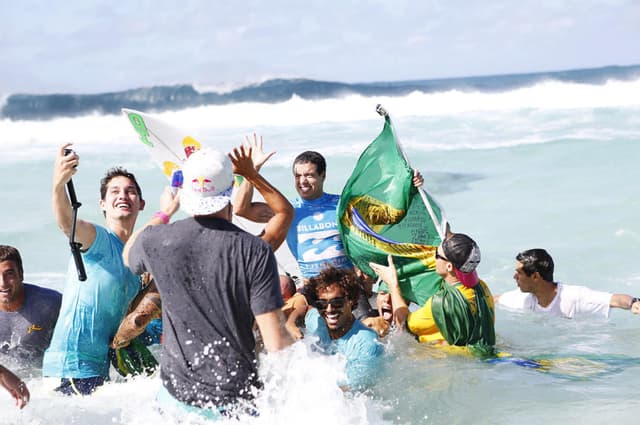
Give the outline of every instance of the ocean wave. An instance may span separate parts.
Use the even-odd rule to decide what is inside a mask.
[[[228,150],[246,135],[256,132],[264,135],[270,147],[280,153],[271,163],[289,167],[290,156],[302,149],[314,149],[321,145],[326,153],[354,152],[363,149],[379,132],[382,120],[375,112],[375,103],[382,103],[391,114],[402,142],[409,148],[425,151],[435,151],[459,149],[493,149],[574,139],[590,140],[620,140],[637,139],[637,128],[640,105],[611,106],[618,101],[607,95],[592,93],[591,107],[578,105],[582,97],[571,100],[562,95],[556,100],[536,101],[536,108],[526,102],[509,100],[510,94],[475,94],[459,100],[455,95],[414,93],[404,97],[376,97],[351,96],[343,99],[305,100],[295,96],[289,101],[276,104],[241,103],[223,106],[212,105],[156,114],[159,118],[206,144],[210,143]],[[102,115],[95,113],[90,115],[31,121],[0,119],[0,143],[5,154],[0,162],[32,161],[64,143],[71,142],[83,152],[109,152],[125,149],[143,154],[143,148],[124,115]],[[640,81],[635,89],[635,103],[640,99]],[[497,95],[505,99],[491,99]]]
[[[11,94],[1,104],[0,117],[15,120],[46,120],[62,117],[76,117],[90,114],[109,115],[118,114],[122,107],[152,112],[174,111],[215,105],[260,104],[276,104],[300,100],[313,102],[331,100],[341,100],[358,97],[369,98],[381,97],[400,98],[415,96],[432,96],[430,104],[435,111],[440,110],[441,104],[467,104],[468,108],[506,107],[522,105],[521,107],[543,107],[548,105],[550,99],[561,104],[592,106],[607,93],[615,98],[605,104],[638,102],[637,87],[640,82],[640,66],[610,67],[555,72],[391,82],[357,83],[332,82],[303,79],[273,79],[240,87],[230,85],[212,87],[185,85],[146,87],[111,93],[89,94]],[[549,97],[549,90],[564,95]],[[628,93],[629,85],[633,87],[634,93]],[[592,98],[594,89],[598,97]]]

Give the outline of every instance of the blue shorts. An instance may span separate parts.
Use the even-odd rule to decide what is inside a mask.
[[[259,416],[258,411],[251,406],[245,406],[241,408],[237,406],[231,405],[209,408],[203,408],[187,404],[178,400],[169,393],[163,385],[156,395],[156,401],[160,404],[160,409],[167,412],[178,416],[190,413],[194,413],[210,420],[219,420],[223,418],[236,418],[240,413],[255,417]]]
[[[161,386],[156,397],[156,401],[160,404],[161,409],[173,414],[179,415],[187,413],[194,413],[210,420],[218,420],[224,417],[221,410],[215,410],[207,408],[202,408],[189,405],[178,400],[169,393],[164,386]]]
[[[59,387],[54,390],[66,395],[70,396],[75,395],[89,395],[95,391],[99,387],[103,385],[108,378],[102,377],[91,377],[89,378],[61,378],[61,383]]]

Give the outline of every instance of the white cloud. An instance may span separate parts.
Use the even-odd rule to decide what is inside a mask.
[[[234,2],[196,0],[119,2],[69,0],[63,3],[28,0],[0,0],[0,93],[20,91],[51,92],[96,92],[159,84],[190,83],[217,85],[258,80],[264,76],[283,77],[294,76],[343,81],[375,81],[516,72],[639,63],[640,3],[629,0],[579,0],[466,1],[456,0],[408,1],[356,1],[340,2],[279,0]]]

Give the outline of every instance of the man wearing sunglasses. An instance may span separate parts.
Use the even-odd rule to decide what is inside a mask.
[[[420,309],[410,312],[401,292],[395,267],[392,256],[388,256],[388,266],[374,263],[368,263],[376,273],[388,286],[390,295],[384,301],[381,295],[377,302],[386,302],[381,312],[385,318],[391,319],[398,328],[408,330],[421,342],[451,347],[455,346],[462,347],[462,351],[480,357],[489,357],[494,355],[495,338],[493,297],[486,283],[478,278],[476,268],[481,258],[479,247],[468,235],[458,233],[449,235],[435,251],[435,270],[443,279],[439,289],[427,301]]]
[[[320,274],[310,279],[307,285],[309,292],[315,296],[314,308],[308,311],[305,318],[306,334],[314,336],[318,339],[317,346],[325,353],[331,355],[340,353],[346,357],[346,373],[347,379],[339,384],[343,390],[362,390],[375,382],[376,374],[383,352],[383,346],[378,342],[376,332],[366,326],[354,317],[353,310],[356,306],[360,290],[359,279],[352,269],[338,269],[332,266],[328,266],[321,270]]]
[[[516,257],[516,264],[514,278],[519,288],[495,297],[497,304],[508,309],[517,310],[525,310],[567,318],[593,314],[608,317],[612,307],[630,310],[635,314],[640,314],[640,299],[624,294],[614,294],[606,292],[592,290],[583,286],[567,285],[554,281],[553,275],[554,265],[552,258],[545,249],[531,249],[519,253]]]

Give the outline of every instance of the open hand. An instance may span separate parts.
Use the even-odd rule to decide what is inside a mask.
[[[0,386],[4,387],[14,399],[17,407],[20,409],[24,408],[30,399],[30,393],[25,383],[9,370],[0,365]]]
[[[251,158],[252,148],[241,145],[238,147],[234,148],[232,152],[228,154],[233,166],[233,173],[246,177],[254,173],[258,173]]]
[[[388,266],[381,265],[376,263],[370,262],[369,265],[378,276],[391,288],[396,288],[399,286],[398,282],[397,271],[393,261],[393,258],[390,254],[388,257]]]
[[[270,158],[275,154],[275,152],[265,153],[263,149],[263,140],[262,136],[258,137],[255,132],[253,135],[253,140],[251,140],[249,136],[245,136],[246,143],[245,147],[250,149],[251,154],[251,158],[253,162],[255,169],[259,171],[263,164]]]

